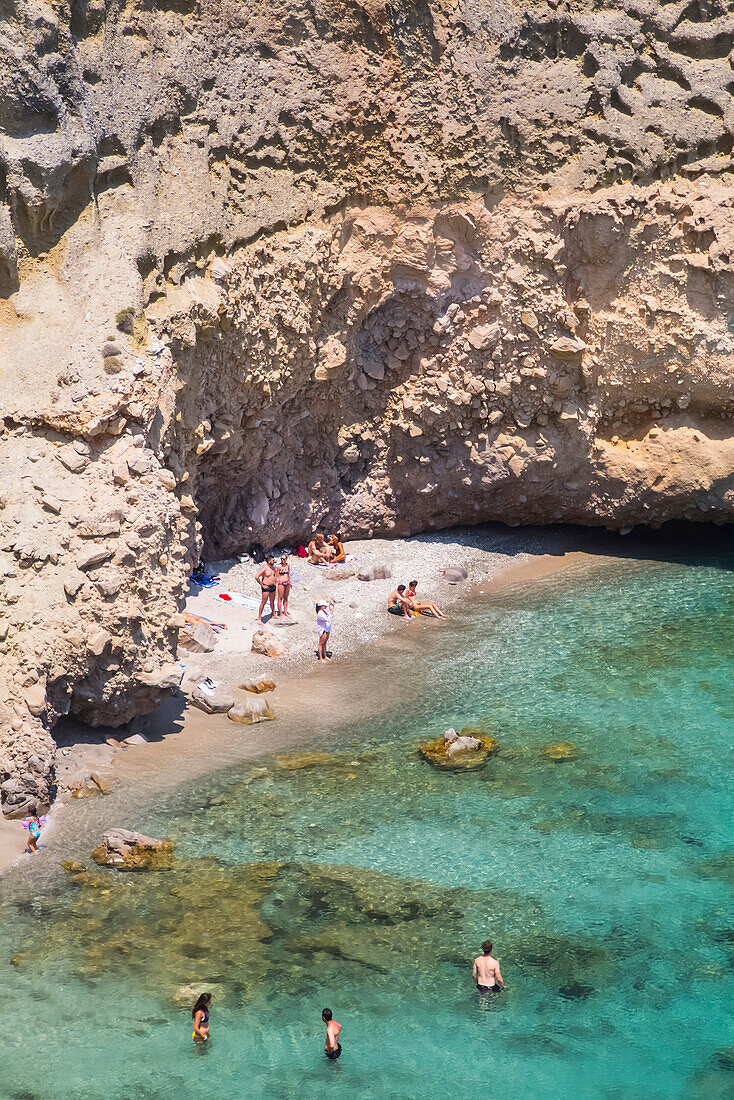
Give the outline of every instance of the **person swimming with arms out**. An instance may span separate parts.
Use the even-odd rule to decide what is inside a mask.
[[[336,1060],[341,1056],[342,1049],[339,1039],[342,1025],[332,1019],[332,1013],[330,1009],[325,1008],[322,1013],[322,1020],[326,1025],[326,1033],[324,1050],[326,1057],[332,1060]]]
[[[212,997],[211,993],[202,993],[197,1000],[192,1012],[193,1024],[192,1038],[194,1042],[207,1042],[209,1038],[209,1009]]]
[[[492,957],[492,942],[488,940],[482,943],[482,955],[475,958],[472,973],[473,978],[476,983],[478,991],[482,993],[491,992],[497,992],[505,987],[498,961]]]

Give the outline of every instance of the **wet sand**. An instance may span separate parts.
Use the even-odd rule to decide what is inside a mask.
[[[309,622],[278,631],[286,640],[298,630],[302,643],[289,660],[270,659],[249,652],[256,612],[222,602],[213,605],[219,621],[229,620],[226,645],[210,654],[179,655],[186,664],[183,689],[152,714],[135,720],[126,730],[93,730],[69,720],[57,731],[63,754],[59,762],[65,771],[80,773],[94,768],[112,782],[113,794],[72,801],[67,794],[56,801],[41,839],[42,852],[33,859],[67,858],[69,836],[96,835],[93,830],[117,826],[136,827],[124,811],[134,803],[207,773],[306,742],[324,745],[343,732],[345,725],[372,715],[375,719],[396,704],[383,682],[391,654],[419,649],[436,639],[445,624],[423,616],[406,623],[384,611],[386,593],[403,577],[394,570],[391,580],[374,582],[310,580],[310,588],[334,590],[343,619],[350,618],[350,629],[342,629],[336,616],[332,647],[337,659],[325,666],[314,660],[315,634]],[[502,551],[491,545],[493,539],[472,531],[470,544],[458,547],[454,539],[421,538],[388,545],[400,571],[416,576],[453,619],[475,602],[526,590],[528,586],[568,569],[575,574],[574,583],[585,574],[594,575],[614,558],[553,545],[553,553],[532,552],[532,542],[509,534]],[[186,693],[206,674],[226,684],[237,701],[246,695],[237,686],[252,675],[275,679],[277,690],[269,695],[277,720],[249,726],[234,723],[224,714],[209,715],[187,704]],[[27,840],[19,822],[4,821],[0,833],[0,872],[17,862]],[[437,570],[447,559],[466,566],[470,576],[464,584],[448,585]],[[144,734],[149,743],[112,750],[99,744],[107,736],[120,738],[132,732]],[[233,580],[242,585],[243,567],[238,563],[220,567],[221,590],[236,590]],[[218,589],[193,594],[190,606],[203,615],[210,608]],[[383,539],[368,545],[374,556],[385,556]],[[301,606],[310,607],[313,592],[296,597]],[[293,558],[295,571],[305,574],[308,567]],[[254,573],[258,567],[251,563],[244,570]],[[420,543],[429,543],[427,554]]]

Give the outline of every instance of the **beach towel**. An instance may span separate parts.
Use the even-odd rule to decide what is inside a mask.
[[[344,561],[331,563],[318,563],[308,562],[314,567],[324,569],[338,568],[349,563],[354,563],[358,560],[356,555],[347,555]]]
[[[210,588],[218,585],[219,581],[201,572],[193,572],[190,578],[192,582],[204,588]]]

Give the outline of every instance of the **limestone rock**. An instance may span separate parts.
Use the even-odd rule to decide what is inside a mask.
[[[242,724],[254,724],[262,721],[275,719],[275,715],[273,711],[268,698],[252,694],[248,694],[246,698],[229,709],[228,716],[232,721]]]
[[[257,680],[249,680],[240,685],[240,689],[256,694],[260,694],[272,691],[276,689],[276,683],[270,679],[261,678]]]
[[[392,571],[390,566],[385,564],[378,564],[360,569],[357,574],[360,581],[369,581],[389,579],[392,575]]]
[[[173,842],[148,837],[142,834],[123,829],[114,829],[105,833],[102,842],[92,853],[92,857],[97,864],[112,867],[119,871],[149,871],[170,869],[173,863]]]
[[[289,651],[288,647],[283,643],[270,631],[262,629],[258,629],[253,636],[251,648],[252,652],[259,653],[265,656],[272,657],[284,657],[288,655]]]
[[[434,766],[451,770],[472,770],[484,767],[489,757],[497,750],[498,744],[497,739],[478,731],[476,736],[466,728],[458,736],[454,730],[448,731],[449,737],[443,736],[422,744],[419,748],[420,755]]]
[[[218,685],[209,690],[204,689],[201,685],[197,685],[191,693],[190,700],[193,705],[207,713],[226,713],[234,706],[234,698],[223,686]]]

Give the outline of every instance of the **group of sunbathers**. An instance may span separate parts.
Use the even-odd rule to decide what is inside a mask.
[[[448,618],[433,602],[424,602],[419,600],[416,593],[417,581],[413,579],[406,590],[406,585],[399,585],[388,595],[388,613],[404,617],[406,620],[411,619],[414,615],[425,614],[441,619]]]
[[[346,561],[346,554],[340,534],[333,534],[325,538],[322,534],[317,533],[312,538],[307,547],[308,560],[313,565],[332,565]]]

